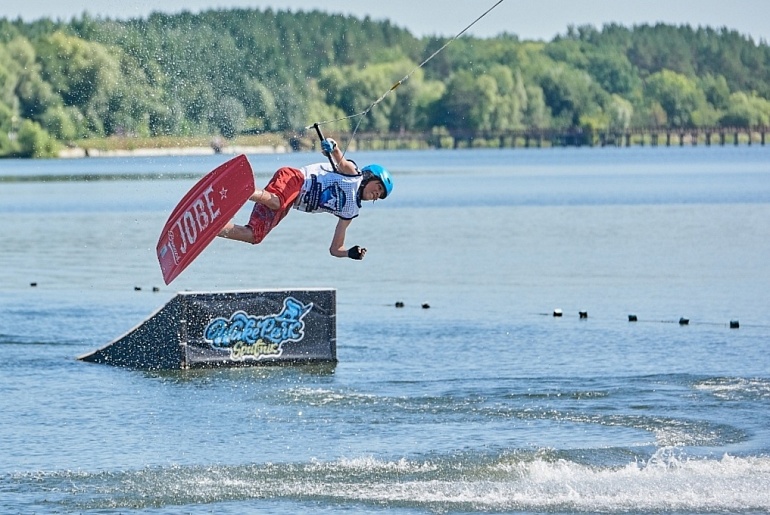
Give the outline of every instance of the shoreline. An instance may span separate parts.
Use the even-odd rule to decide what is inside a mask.
[[[290,152],[289,146],[281,145],[245,146],[233,145],[216,149],[210,146],[182,147],[166,147],[106,150],[78,147],[64,149],[57,154],[57,158],[68,159],[75,159],[93,157],[146,157],[169,156],[198,156],[222,154],[227,155],[250,154],[277,154]]]

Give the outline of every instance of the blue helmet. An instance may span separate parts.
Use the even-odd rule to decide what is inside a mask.
[[[361,169],[361,170],[364,175],[364,181],[367,182],[371,179],[374,178],[378,179],[382,184],[384,188],[384,196],[381,198],[386,198],[391,194],[393,187],[393,181],[391,175],[383,166],[376,164],[370,164]]]

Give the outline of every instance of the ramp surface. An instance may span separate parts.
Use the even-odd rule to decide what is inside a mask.
[[[257,291],[180,293],[132,330],[102,348],[77,358],[84,361],[143,369],[179,369],[218,366],[239,366],[281,364],[336,363],[336,291],[324,289],[309,290],[261,290]]]

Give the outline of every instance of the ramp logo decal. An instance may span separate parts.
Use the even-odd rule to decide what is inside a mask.
[[[243,311],[235,311],[229,319],[217,318],[210,322],[204,332],[204,339],[213,349],[230,351],[231,360],[243,361],[248,359],[257,360],[267,357],[279,357],[282,353],[284,343],[301,341],[305,334],[304,316],[313,309],[313,303],[304,304],[292,297],[286,297],[284,301],[283,310],[278,314],[259,317],[250,315]]]

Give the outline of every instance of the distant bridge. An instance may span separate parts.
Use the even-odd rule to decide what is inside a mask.
[[[668,146],[690,146],[765,145],[770,126],[748,127],[655,128],[643,128],[616,130],[554,129],[532,129],[501,131],[445,131],[425,133],[410,132],[390,133],[357,133],[354,140],[355,150],[380,150],[434,148],[531,148],[554,147],[593,147]],[[341,141],[349,141],[350,133],[334,134]]]

